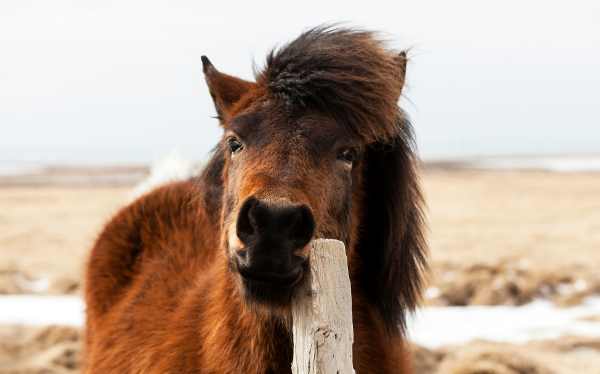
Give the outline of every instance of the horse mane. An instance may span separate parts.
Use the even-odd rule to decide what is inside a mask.
[[[203,184],[204,194],[203,192],[204,203],[207,208],[207,211],[215,221],[218,221],[220,217],[222,208],[222,201],[224,190],[223,172],[225,164],[225,155],[221,142],[213,148],[211,157],[200,175],[196,178],[194,178],[195,181]]]
[[[376,307],[383,319],[387,332],[393,334],[405,331],[407,314],[416,308],[421,299],[424,275],[428,269],[427,264],[427,244],[425,239],[424,200],[420,187],[417,169],[417,157],[415,153],[412,126],[404,116],[397,119],[403,131],[391,143],[376,143],[368,147],[365,156],[365,166],[363,174],[364,186],[364,199],[360,233],[356,249],[361,261],[356,270],[360,280],[359,284],[363,289],[369,301]]]
[[[306,31],[293,41],[269,53],[263,71],[256,73],[256,80],[259,85],[265,86],[272,96],[280,98],[289,109],[298,111],[313,109],[330,114],[340,123],[346,125],[351,133],[367,143],[379,140],[391,140],[402,131],[396,119],[398,115],[397,101],[403,85],[405,54],[386,49],[385,43],[372,32],[348,28],[337,28],[330,26],[319,26]]]

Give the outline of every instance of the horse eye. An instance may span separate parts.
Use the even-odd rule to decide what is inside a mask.
[[[356,161],[357,157],[356,151],[350,148],[346,148],[341,150],[338,156],[338,159],[347,163],[352,164]]]
[[[243,144],[236,138],[232,137],[227,140],[227,141],[230,151],[233,154],[238,152],[243,149]]]

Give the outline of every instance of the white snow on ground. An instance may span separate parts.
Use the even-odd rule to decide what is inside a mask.
[[[543,170],[557,172],[596,172],[600,171],[600,155],[589,155],[587,156],[512,156],[484,157],[468,160],[466,162],[477,168],[497,170]]]
[[[409,337],[414,341],[426,347],[434,348],[450,344],[457,344],[479,339],[494,341],[518,343],[540,339],[550,339],[565,335],[600,337],[600,322],[586,321],[585,317],[600,316],[600,297],[588,298],[582,305],[566,308],[558,308],[548,301],[539,300],[520,307],[502,306],[435,307],[421,308],[409,322]]]
[[[53,324],[75,326],[82,326],[84,322],[84,304],[81,298],[74,296],[52,296],[30,295],[2,295],[0,298],[0,324],[46,325]]]
[[[586,321],[585,318],[600,315],[600,296],[587,299],[582,305],[566,308],[559,308],[546,301],[536,301],[527,305],[518,307],[502,306],[430,307],[420,309],[414,317],[409,320],[409,338],[419,344],[430,348],[434,348],[450,344],[458,344],[477,339],[517,343],[540,339],[548,339],[566,335],[600,337],[600,322]],[[51,324],[82,326],[84,322],[84,304],[78,296],[5,295],[0,297],[0,324],[46,325]]]
[[[136,186],[131,194],[132,200],[153,189],[161,185],[174,181],[187,179],[193,176],[201,170],[202,165],[185,158],[178,151],[174,151],[169,154],[152,165],[149,176],[146,178]]]

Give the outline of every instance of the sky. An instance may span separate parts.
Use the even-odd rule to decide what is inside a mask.
[[[479,155],[600,153],[600,5],[598,1],[507,0],[500,2],[459,0],[451,1],[322,1],[275,2],[183,1],[179,0],[53,1],[1,0],[0,5],[0,161],[32,161],[52,163],[149,163],[175,150],[187,158],[204,159],[221,135],[203,77],[200,57],[206,54],[220,71],[251,80],[253,63],[261,67],[268,50],[293,39],[302,31],[318,24],[336,22],[377,30],[396,48],[409,48],[408,81],[401,104],[410,115],[415,126],[420,154],[427,159]]]

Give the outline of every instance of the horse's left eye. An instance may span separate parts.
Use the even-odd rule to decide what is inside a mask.
[[[227,140],[227,141],[230,151],[233,154],[239,152],[243,147],[243,143],[242,145],[241,141],[234,137],[232,137]]]
[[[355,150],[350,148],[345,148],[340,151],[338,155],[338,159],[347,163],[352,164],[356,161],[357,157],[357,154]]]

